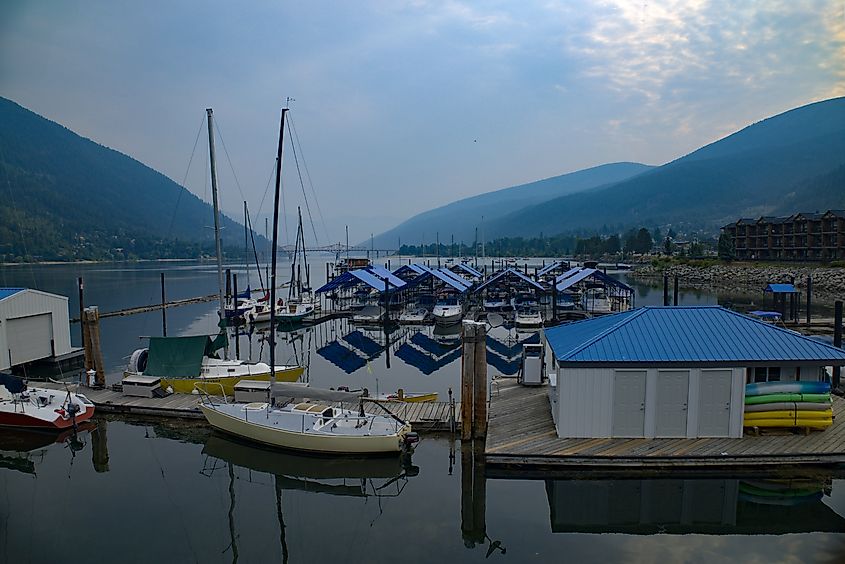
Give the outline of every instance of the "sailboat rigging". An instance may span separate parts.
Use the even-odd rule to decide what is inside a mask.
[[[398,453],[417,441],[416,434],[412,433],[410,424],[395,417],[365,413],[361,397],[348,393],[313,389],[303,385],[278,387],[276,383],[275,364],[276,328],[277,316],[275,307],[271,307],[269,334],[271,387],[269,401],[243,404],[229,403],[224,396],[222,403],[198,387],[203,396],[199,407],[211,426],[223,432],[266,445],[312,452],[356,454],[392,452]],[[288,108],[282,108],[276,161],[270,282],[271,304],[276,304],[276,283],[279,209],[285,118]],[[358,411],[316,403],[294,401],[306,398],[339,401],[360,401]],[[277,403],[277,398],[285,398],[283,402]]]

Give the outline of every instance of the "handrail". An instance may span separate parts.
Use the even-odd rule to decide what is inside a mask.
[[[223,403],[229,404],[227,398],[223,384],[219,382],[194,382],[194,388],[201,397],[200,401],[205,404],[207,399],[209,405],[214,405],[213,396],[203,387],[210,385],[215,385],[220,387],[221,391],[221,396],[223,399]]]

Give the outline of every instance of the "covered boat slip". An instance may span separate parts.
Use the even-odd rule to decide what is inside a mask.
[[[774,471],[793,465],[833,465],[845,463],[845,400],[837,396],[833,400],[834,424],[824,432],[815,432],[807,436],[784,430],[775,434],[761,436],[694,438],[558,438],[551,414],[548,387],[524,387],[511,380],[501,380],[493,387],[485,452],[486,463],[492,475],[520,477],[545,476],[548,470],[626,472],[646,470],[654,474],[670,474],[682,470],[701,473],[716,472],[720,469],[765,468]]]

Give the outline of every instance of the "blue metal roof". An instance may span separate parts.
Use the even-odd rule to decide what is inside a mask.
[[[6,298],[19,292],[24,290],[24,288],[0,288],[0,301]]]
[[[453,272],[446,268],[441,268],[437,270],[453,279],[468,288],[474,283]]]
[[[542,268],[537,272],[537,276],[542,276],[547,273],[561,266],[562,263],[559,261],[555,261],[547,265]]]
[[[774,293],[799,293],[796,289],[793,284],[768,284],[764,291]]]
[[[356,330],[343,337],[343,340],[350,344],[353,347],[364,353],[367,358],[372,359],[380,355],[383,349],[381,345],[363,333],[359,330]]]
[[[595,364],[681,363],[688,364],[749,364],[800,362],[810,364],[845,364],[845,351],[830,346],[799,334],[718,306],[678,306],[674,307],[646,307],[568,324],[545,330],[546,339],[559,362],[564,365]]]
[[[505,277],[515,276],[535,288],[542,291],[546,289],[542,285],[528,277],[521,272],[511,267],[508,268],[497,273],[477,288],[476,292],[480,291]]]
[[[560,281],[556,285],[557,291],[563,291],[569,288],[587,278],[593,278],[601,281],[607,284],[627,291],[633,293],[634,291],[631,287],[597,269],[589,268],[584,268],[579,271]]]
[[[573,267],[564,273],[556,277],[554,281],[559,282],[581,271],[583,267]]]
[[[483,274],[476,269],[466,263],[460,263],[455,266],[455,268],[460,268],[468,273],[473,276],[479,278],[483,277]]]
[[[377,276],[382,279],[387,279],[391,285],[397,288],[401,288],[407,283],[401,279],[396,276],[383,266],[377,265],[373,265],[368,269]],[[384,286],[382,283],[382,289]]]
[[[337,341],[332,341],[315,351],[321,356],[337,366],[348,374],[355,372],[366,365],[366,361],[354,352],[343,346]]]
[[[469,287],[460,282],[452,276],[447,275],[439,270],[435,270],[423,265],[418,265],[424,269],[426,275],[430,275],[435,277],[455,289],[459,292],[462,293],[466,292]],[[422,275],[415,280],[415,282],[424,280]]]
[[[366,269],[359,269],[346,272],[316,290],[315,293],[323,293],[338,288],[342,288],[352,286],[362,282],[368,285],[372,288],[380,292],[384,292],[385,288],[384,278],[380,277]],[[395,287],[390,289],[401,288],[405,286],[405,282],[389,273],[391,277],[390,284]]]

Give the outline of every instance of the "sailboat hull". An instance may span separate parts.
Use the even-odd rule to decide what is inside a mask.
[[[407,424],[399,429],[396,434],[386,435],[340,435],[332,436],[290,431],[284,429],[255,424],[244,418],[234,416],[204,404],[199,405],[211,427],[233,436],[269,446],[306,452],[340,454],[372,454],[401,452],[404,438],[411,430],[411,426]],[[262,415],[255,414],[256,419]]]
[[[263,374],[240,375],[228,377],[182,378],[162,378],[161,384],[163,388],[171,387],[174,393],[183,393],[187,394],[194,393],[197,385],[211,395],[220,395],[222,386],[223,394],[234,395],[234,386],[242,380],[270,381],[270,374],[268,372]],[[279,369],[275,370],[277,381],[288,382],[296,382],[304,371],[304,367],[298,366],[287,369]]]

